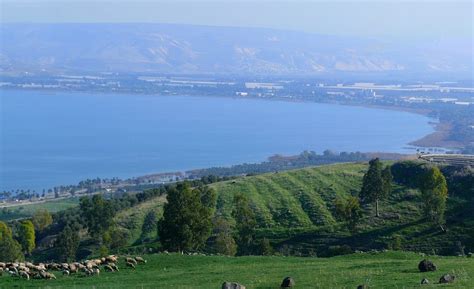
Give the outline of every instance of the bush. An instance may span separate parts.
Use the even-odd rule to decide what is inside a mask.
[[[328,257],[341,255],[346,255],[354,253],[354,252],[350,246],[348,245],[338,245],[334,246],[330,246],[328,249]]]

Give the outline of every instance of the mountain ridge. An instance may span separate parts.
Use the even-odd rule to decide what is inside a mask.
[[[399,44],[367,38],[345,37],[315,34],[303,32],[265,28],[220,27],[178,24],[126,23],[119,24],[113,23],[12,24],[0,24],[2,44],[0,56],[0,69],[5,72],[26,70],[59,72],[64,71],[117,72],[196,74],[259,74],[278,75],[285,74],[314,75],[330,73],[339,73],[424,72],[429,73],[450,72],[469,73],[472,69],[472,62],[466,61],[469,54],[460,46],[456,53],[446,53],[446,46],[442,43],[429,48],[415,44]]]

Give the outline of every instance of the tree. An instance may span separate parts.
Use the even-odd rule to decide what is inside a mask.
[[[144,222],[142,226],[142,236],[146,236],[148,235],[152,232],[156,232],[157,222],[157,217],[155,211],[151,210],[152,211],[149,211],[145,217]]]
[[[266,238],[264,238],[260,240],[259,248],[260,254],[260,255],[267,256],[273,255],[274,254],[274,250],[270,243],[270,241]]]
[[[392,190],[392,186],[393,178],[391,171],[391,167],[389,166],[387,166],[382,170],[381,175],[383,181],[383,185],[384,195],[386,196],[390,194]]]
[[[382,177],[382,164],[378,158],[374,158],[369,163],[369,168],[363,178],[363,182],[362,187],[360,194],[361,200],[368,203],[375,203],[376,215],[379,218],[379,201],[386,197],[387,193],[386,189],[386,185]]]
[[[113,217],[115,214],[111,201],[106,200],[100,195],[95,195],[91,198],[83,197],[80,201],[80,214],[85,226],[92,237],[98,239],[107,231],[112,224],[113,220]]]
[[[26,254],[30,254],[35,247],[35,232],[33,223],[29,220],[26,220],[21,222],[18,228],[18,240],[21,246],[24,253]]]
[[[196,250],[200,249],[211,234],[212,222],[212,217],[214,213],[216,202],[216,195],[214,190],[207,188],[199,188],[193,190],[188,182],[177,184],[176,188],[170,189],[167,196],[167,202],[164,207],[163,217],[158,224],[158,233],[160,240],[165,249],[173,251],[192,250]]]
[[[32,220],[34,226],[38,232],[41,232],[46,228],[51,225],[53,221],[52,216],[47,209],[38,209],[34,214]]]
[[[216,234],[215,247],[217,253],[230,256],[234,256],[237,252],[237,245],[232,235],[233,231],[231,225],[223,217],[218,217],[215,222],[214,230]]]
[[[79,236],[77,230],[75,230],[68,225],[61,231],[61,232],[58,236],[56,245],[58,250],[58,254],[59,258],[63,261],[74,261],[76,258],[77,250],[79,246],[80,241]]]
[[[444,223],[444,216],[446,208],[446,201],[448,197],[448,192],[447,183],[445,177],[437,167],[433,167],[426,172],[422,178],[420,185],[420,189],[422,194],[423,202],[423,207],[426,218],[427,217],[432,221],[440,225]]]
[[[128,244],[128,240],[130,239],[130,234],[128,230],[122,228],[118,228],[114,227],[109,231],[110,241],[107,245],[112,249],[114,249],[124,247]]]
[[[245,195],[241,194],[236,194],[234,197],[234,209],[232,215],[236,222],[237,236],[237,241],[239,248],[239,254],[248,254],[252,252],[252,248],[254,244],[255,236],[255,231],[257,223],[255,215],[251,207],[248,199]]]
[[[10,262],[22,260],[24,257],[22,253],[21,246],[17,241],[12,238],[12,231],[4,222],[0,222],[0,259],[4,262]]]
[[[340,219],[346,222],[348,228],[351,233],[355,233],[357,228],[357,224],[358,224],[362,216],[362,211],[360,207],[359,200],[355,197],[351,196],[347,198],[343,198],[339,197],[335,199],[335,206],[336,216]]]

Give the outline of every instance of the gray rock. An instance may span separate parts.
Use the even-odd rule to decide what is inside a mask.
[[[295,286],[295,282],[293,278],[289,277],[288,277],[284,278],[284,279],[281,284],[281,288],[287,288]]]
[[[429,280],[426,278],[424,278],[421,280],[421,284],[429,284]]]
[[[454,282],[455,278],[455,276],[448,274],[443,275],[440,279],[439,282],[440,283],[450,283]]]
[[[224,282],[222,285],[222,289],[246,289],[246,287],[238,283],[234,282]]]
[[[437,269],[436,265],[431,261],[426,259],[425,259],[421,261],[418,266],[420,272],[423,272],[436,271]]]

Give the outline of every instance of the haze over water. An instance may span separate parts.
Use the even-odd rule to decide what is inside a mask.
[[[325,104],[288,102],[247,99],[109,94],[0,90],[1,133],[0,160],[0,190],[25,189],[41,190],[60,185],[75,184],[82,179],[114,177],[126,178],[145,174],[262,161],[275,153],[289,155],[299,153],[304,150],[363,151],[406,152],[407,144],[433,131],[428,117],[404,112]]]

